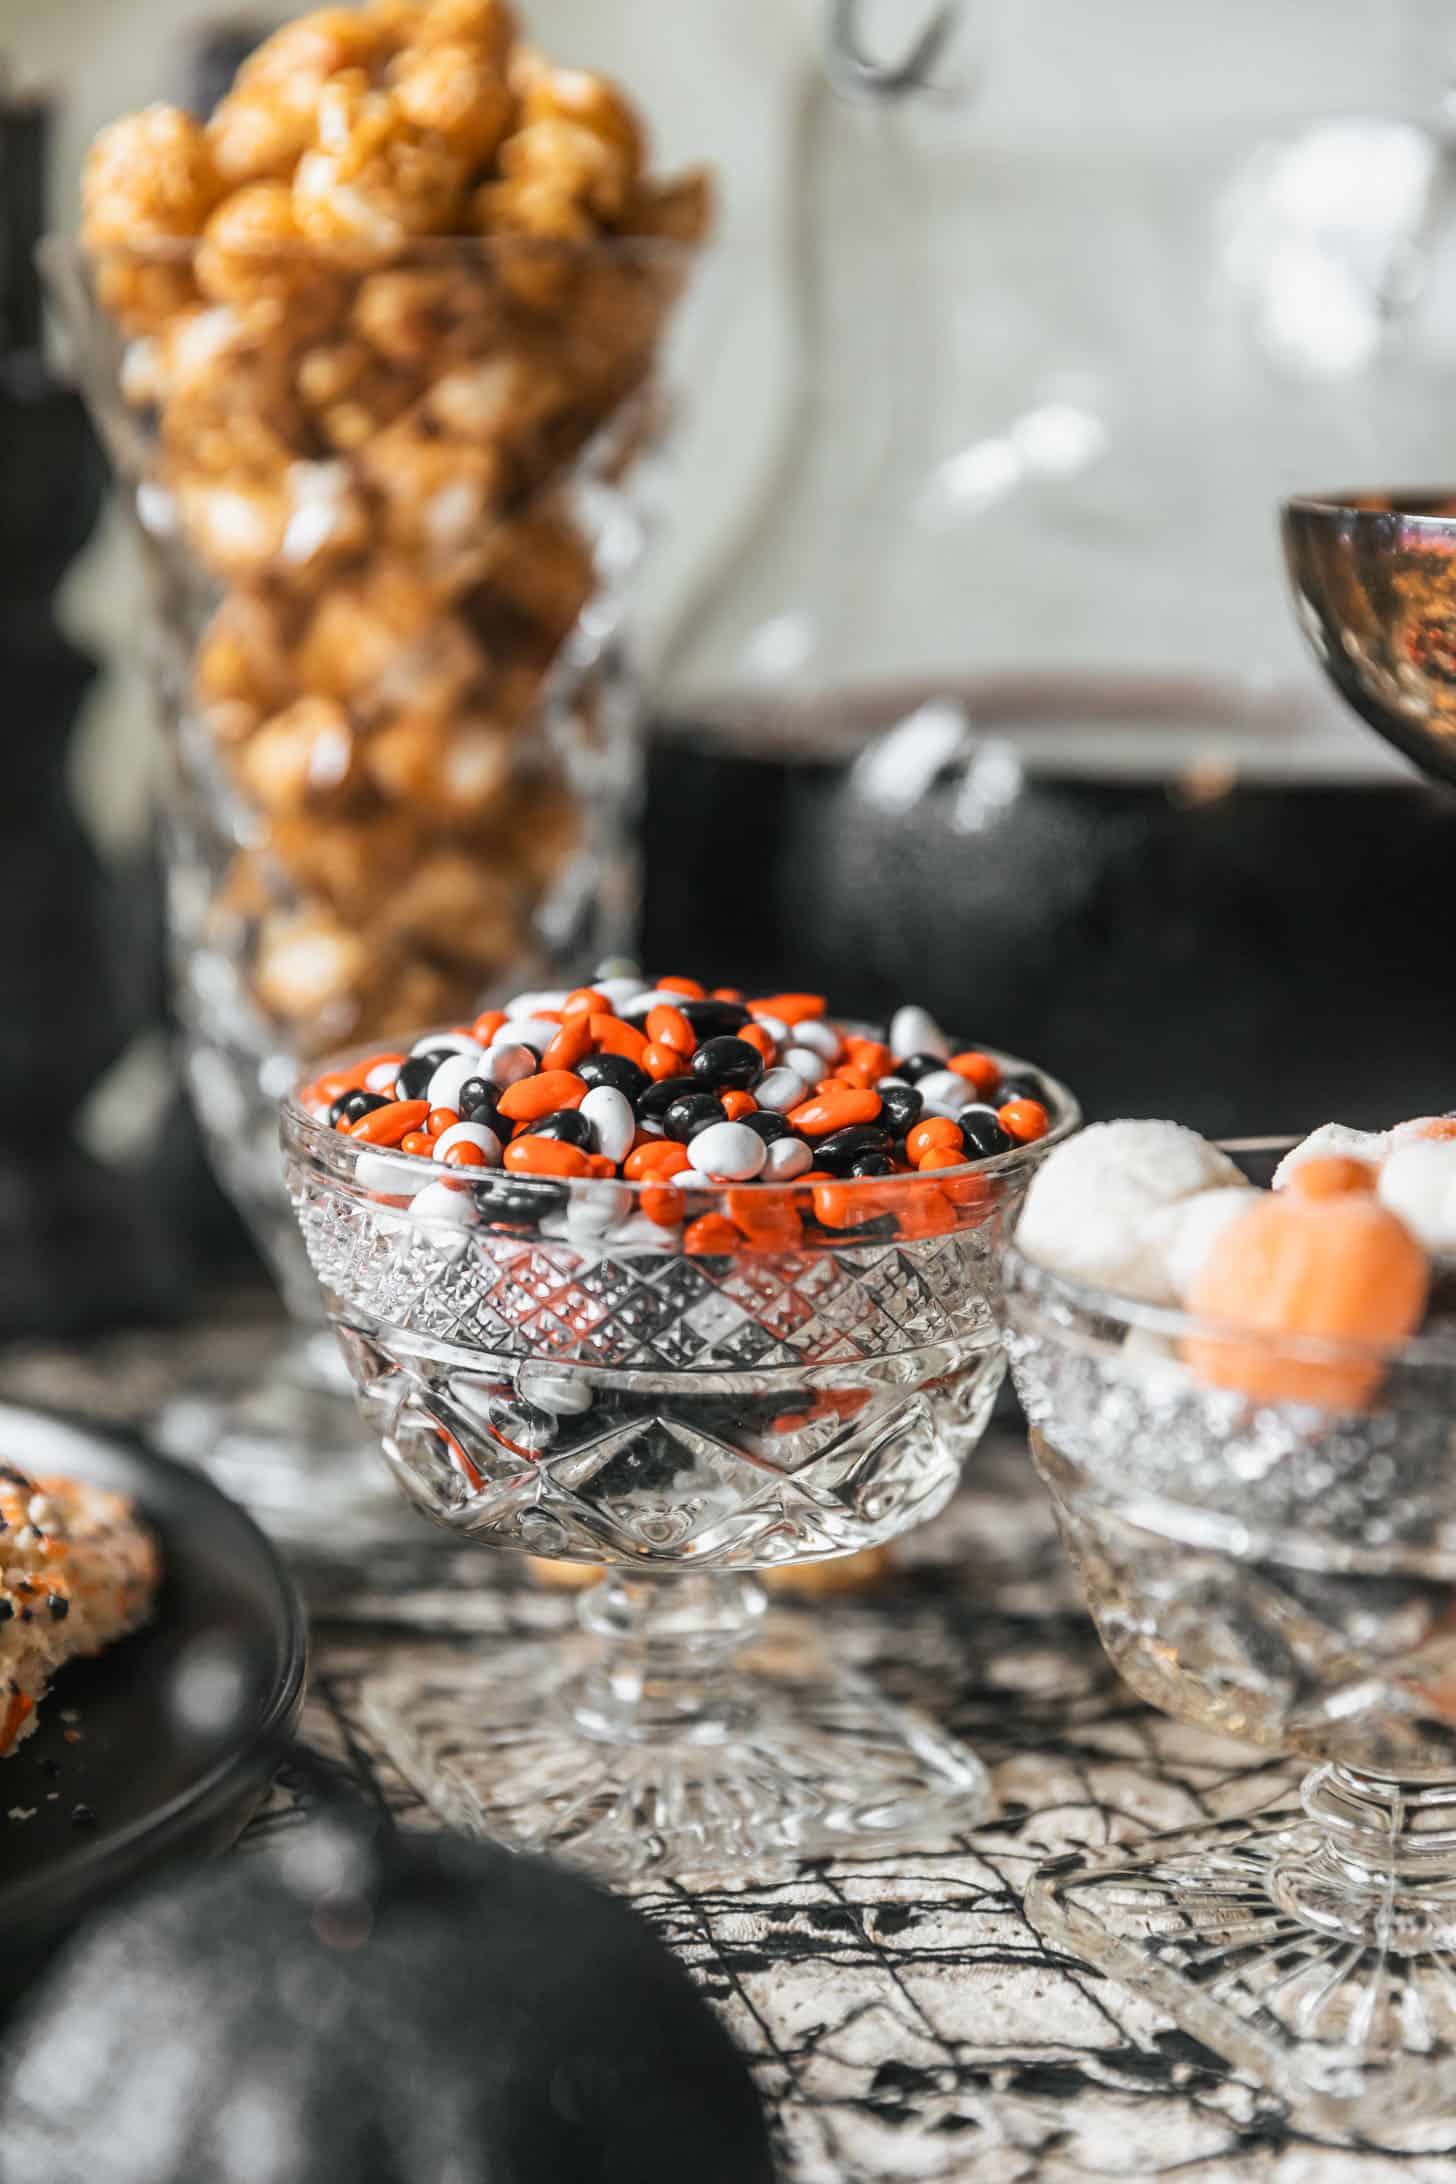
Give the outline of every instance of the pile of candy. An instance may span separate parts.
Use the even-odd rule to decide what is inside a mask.
[[[1456,1116],[1427,1116],[1376,1134],[1325,1124],[1284,1156],[1269,1191],[1255,1188],[1221,1149],[1171,1121],[1125,1121],[1095,1126],[1051,1152],[1031,1184],[1016,1236],[1025,1258],[1077,1284],[1106,1288],[1129,1300],[1185,1307],[1209,1327],[1180,1340],[1177,1353],[1202,1379],[1261,1400],[1292,1400],[1345,1410],[1368,1401],[1385,1377],[1378,1359],[1305,1356],[1301,1341],[1378,1346],[1401,1343],[1426,1324],[1434,1300],[1442,1318],[1456,1257]],[[1130,1337],[1144,1353],[1158,1348],[1141,1327]]]
[[[302,15],[259,45],[207,123],[160,104],[115,122],[96,139],[84,175],[82,230],[99,303],[121,332],[120,391],[131,412],[123,460],[141,463],[137,509],[189,602],[200,571],[219,598],[191,663],[187,747],[210,744],[247,814],[224,884],[220,938],[246,965],[253,1001],[306,1054],[454,1015],[560,931],[555,895],[598,900],[581,860],[604,854],[566,752],[599,780],[606,713],[597,675],[561,656],[585,609],[622,570],[628,527],[608,506],[657,428],[652,376],[665,326],[711,216],[706,175],[654,175],[642,117],[616,83],[554,62],[527,40],[507,0],[374,0]],[[590,447],[594,490],[580,495],[572,479]]]
[[[562,1232],[606,1232],[660,1245],[681,1229],[683,1249],[701,1253],[792,1247],[809,1225],[832,1232],[934,1234],[959,1225],[989,1194],[989,1179],[957,1172],[1040,1141],[1061,1119],[1056,1092],[1034,1073],[982,1050],[957,1051],[921,1007],[896,1011],[885,1042],[829,1020],[822,995],[786,992],[759,999],[676,975],[648,981],[632,966],[616,959],[601,966],[590,988],[525,994],[455,1030],[423,1035],[408,1053],[379,1053],[303,1087],[299,1104],[372,1152],[358,1158],[354,1177],[366,1188],[411,1204],[415,1217],[508,1226],[562,1219]],[[924,1178],[916,1189],[874,1190],[875,1179]],[[694,1213],[694,1190],[724,1194],[711,1210]]]

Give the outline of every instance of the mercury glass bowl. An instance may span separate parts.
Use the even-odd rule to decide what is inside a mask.
[[[292,1205],[364,1411],[401,1486],[428,1516],[464,1539],[608,1568],[580,1602],[580,1631],[564,1643],[444,1657],[425,1681],[375,1680],[364,1695],[369,1722],[401,1769],[450,1822],[623,1877],[743,1870],[757,1878],[841,1845],[892,1849],[939,1838],[983,1813],[987,1779],[975,1755],[828,1660],[811,1616],[766,1621],[756,1570],[847,1554],[885,1542],[942,1508],[983,1431],[1005,1368],[995,1307],[999,1242],[1038,1159],[1080,1119],[1070,1095],[1049,1086],[1056,1127],[1046,1140],[963,1170],[824,1185],[674,1186],[684,1219],[754,1207],[760,1247],[699,1255],[642,1210],[650,1186],[495,1177],[458,1191],[443,1220],[437,1170],[411,1156],[377,1154],[286,1102],[282,1131]]]
[[[1189,2032],[1270,2087],[1317,2127],[1370,2131],[1456,2101],[1456,1333],[1429,1332],[1393,1348],[1254,1337],[1265,1384],[1276,1373],[1291,1397],[1261,1401],[1194,1375],[1181,1356],[1191,1336],[1205,1357],[1232,1340],[1248,1361],[1250,1336],[1067,1283],[1031,1265],[1011,1248],[1003,1265],[1009,1352],[1038,1467],[1105,1649],[1134,1691],[1170,1716],[1311,1762],[1295,1805],[1051,1861],[1034,1880],[1027,1907],[1038,1928],[1078,1957],[1151,1995]],[[1266,1181],[1284,1142],[1230,1146],[1255,1181]]]

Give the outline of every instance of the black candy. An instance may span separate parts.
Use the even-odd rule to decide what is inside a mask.
[[[390,1104],[384,1095],[358,1090],[353,1090],[342,1095],[333,1104],[330,1110],[330,1120],[334,1123],[342,1121],[353,1124],[369,1113]]]
[[[923,1098],[914,1086],[888,1085],[881,1083],[877,1088],[881,1101],[880,1123],[896,1138],[901,1137],[920,1119],[923,1109]]]
[[[529,1127],[532,1138],[557,1138],[561,1144],[576,1144],[584,1149],[592,1146],[592,1128],[584,1114],[576,1114],[574,1107],[557,1107],[557,1112],[545,1116]]]
[[[425,1096],[430,1082],[441,1063],[450,1057],[448,1050],[434,1050],[409,1057],[398,1069],[395,1098],[414,1100]]]
[[[751,1130],[766,1144],[771,1144],[782,1138],[796,1134],[785,1116],[773,1110],[761,1109],[738,1118],[744,1126]]]
[[[731,1035],[723,1035],[705,1040],[693,1054],[691,1065],[693,1075],[705,1085],[714,1088],[747,1088],[763,1073],[763,1057],[754,1046]]]
[[[914,1083],[922,1077],[945,1068],[947,1063],[943,1057],[923,1053],[896,1060],[893,1073]]]
[[[565,1187],[551,1180],[520,1177],[497,1177],[475,1185],[472,1194],[475,1207],[487,1221],[518,1225],[532,1225],[555,1211],[566,1201]]]
[[[648,1073],[625,1056],[604,1053],[587,1057],[576,1065],[576,1073],[588,1086],[607,1085],[622,1092],[634,1104],[651,1089],[653,1081]]]
[[[727,1114],[720,1100],[713,1094],[699,1091],[688,1094],[678,1099],[667,1109],[664,1120],[667,1137],[686,1144],[704,1129],[727,1120]]]
[[[8,2173],[59,2184],[256,2184],[261,2175],[329,2184],[606,2184],[772,2184],[774,2170],[760,2105],[743,2058],[684,1970],[629,1906],[568,1871],[459,1837],[389,1830],[348,1810],[288,1831],[275,1849],[166,1874],[86,1925],[7,2034],[0,2108]]]
[[[995,1109],[984,1104],[971,1104],[961,1110],[957,1118],[967,1154],[971,1159],[985,1159],[1007,1151],[1015,1142],[1000,1124]]]
[[[1047,1089],[1041,1077],[1033,1071],[1019,1071],[1002,1079],[995,1095],[995,1102],[998,1107],[1016,1098],[1030,1099],[1045,1105],[1049,1100]]]
[[[572,1109],[562,1109],[532,1123],[529,1134],[549,1138],[584,1149],[591,1147],[594,1139],[590,1122]]]
[[[894,1172],[893,1164],[888,1155],[879,1153],[868,1153],[852,1163],[848,1172],[851,1178],[866,1178],[886,1176]]]
[[[648,1088],[639,1095],[635,1103],[638,1119],[662,1120],[675,1101],[701,1091],[698,1082],[689,1074],[682,1074],[649,1083]]]
[[[700,1041],[733,1033],[752,1020],[749,1010],[741,1004],[709,998],[699,999],[682,998],[675,1003]]]
[[[850,1125],[815,1141],[813,1147],[815,1165],[837,1175],[847,1174],[854,1161],[869,1154],[888,1154],[892,1140],[890,1135],[876,1123]]]

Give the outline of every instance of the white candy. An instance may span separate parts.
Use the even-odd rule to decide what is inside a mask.
[[[385,1062],[377,1065],[366,1074],[365,1089],[371,1092],[388,1094],[392,1093],[399,1066],[393,1062]]]
[[[432,1180],[429,1164],[413,1155],[368,1151],[360,1154],[354,1166],[354,1178],[362,1188],[386,1196],[413,1196],[423,1190]]]
[[[688,1161],[698,1173],[735,1182],[751,1180],[764,1169],[768,1148],[756,1133],[741,1123],[721,1122],[700,1131],[687,1145]]]
[[[763,1171],[765,1177],[778,1181],[787,1181],[805,1173],[812,1167],[814,1156],[808,1143],[798,1137],[788,1136],[776,1140],[768,1146]]]
[[[432,1182],[415,1196],[411,1210],[413,1219],[454,1226],[466,1226],[471,1221],[473,1209],[470,1193],[441,1180]]]
[[[1094,1125],[1053,1150],[1033,1177],[1017,1230],[1017,1244],[1027,1258],[1074,1282],[1110,1288],[1127,1297],[1154,1299],[1166,1296],[1167,1275],[1161,1260],[1145,1240],[1144,1223],[1159,1210],[1201,1192],[1245,1183],[1239,1169],[1215,1146],[1178,1124],[1162,1121],[1123,1121]]]
[[[926,1010],[915,1005],[906,1005],[897,1010],[891,1021],[888,1040],[893,1056],[898,1059],[924,1053],[944,1057],[950,1052],[950,1042]]]
[[[612,1232],[611,1249],[614,1256],[627,1249],[641,1249],[659,1254],[671,1246],[677,1237],[680,1225],[661,1225],[643,1215],[633,1215]]]
[[[604,1084],[594,1086],[581,1102],[578,1113],[591,1125],[598,1150],[619,1165],[629,1152],[636,1133],[636,1124],[631,1105],[621,1090]]]
[[[1394,1126],[1385,1134],[1387,1153],[1413,1142],[1425,1142],[1434,1137],[1439,1138],[1442,1128],[1449,1130],[1452,1117],[1425,1116],[1410,1119]]]
[[[504,1005],[506,1018],[512,1020],[534,1016],[540,1010],[560,1011],[568,995],[568,989],[556,991],[537,991],[520,994]]]
[[[460,1105],[460,1094],[466,1082],[481,1077],[480,1055],[478,1051],[475,1055],[457,1054],[439,1065],[430,1080],[425,1095],[431,1108],[445,1107],[456,1111]]]
[[[1334,1123],[1328,1123],[1318,1128],[1286,1154],[1275,1171],[1272,1181],[1276,1190],[1284,1186],[1292,1172],[1307,1160],[1333,1156],[1359,1159],[1378,1166],[1389,1149],[1389,1134],[1363,1131]]]
[[[576,1415],[591,1409],[594,1398],[590,1384],[580,1375],[561,1372],[549,1372],[535,1366],[523,1366],[517,1377],[517,1392],[521,1399],[539,1408],[559,1415]]]
[[[1266,1195],[1250,1185],[1231,1185],[1201,1192],[1148,1215],[1141,1225],[1150,1283],[1154,1266],[1162,1271],[1162,1295],[1154,1297],[1145,1289],[1148,1301],[1186,1303],[1219,1234],[1233,1220]]]
[[[641,975],[612,977],[593,981],[593,990],[602,994],[612,1005],[614,1010],[633,998],[643,991],[645,983]],[[672,997],[680,1003],[682,995]]]
[[[760,1109],[783,1113],[800,1104],[808,1097],[811,1086],[794,1068],[784,1065],[768,1071],[754,1088],[754,1097]]]
[[[539,1058],[531,1048],[512,1043],[493,1047],[482,1058],[479,1072],[486,1082],[498,1088],[503,1088],[539,1073]]]
[[[793,1028],[793,1042],[798,1048],[810,1050],[829,1063],[837,1060],[843,1050],[843,1042],[838,1032],[825,1018],[801,1020]]]
[[[1392,1151],[1382,1167],[1378,1188],[1379,1200],[1403,1221],[1428,1253],[1444,1258],[1456,1256],[1456,1140],[1407,1141]]]
[[[627,1187],[604,1181],[576,1184],[570,1193],[565,1210],[565,1231],[571,1237],[600,1237],[630,1215],[633,1196]]]
[[[758,1014],[754,1019],[762,1030],[766,1031],[777,1047],[782,1047],[792,1043],[792,1035],[790,1027],[781,1020],[769,1014]]]
[[[954,1071],[941,1070],[928,1073],[920,1079],[915,1089],[920,1091],[925,1113],[954,1118],[968,1105],[979,1103],[975,1085]]]
[[[483,1050],[480,1042],[467,1034],[451,1032],[427,1033],[416,1041],[410,1051],[411,1056],[433,1051],[448,1051],[460,1055],[470,1054],[478,1057]]]
[[[551,1019],[529,1016],[511,1020],[500,1028],[492,1042],[492,1047],[525,1043],[543,1054],[562,1027]]]
[[[486,1165],[492,1168],[500,1168],[502,1161],[502,1147],[496,1133],[487,1126],[462,1120],[444,1130],[434,1142],[433,1157],[436,1161],[442,1160],[454,1145],[466,1143],[474,1145],[485,1155]]]
[[[812,1050],[797,1046],[790,1046],[780,1057],[780,1066],[791,1069],[805,1082],[806,1094],[827,1073],[822,1058]]]

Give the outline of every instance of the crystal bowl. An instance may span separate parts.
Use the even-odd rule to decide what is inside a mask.
[[[1003,1267],[1011,1369],[1032,1430],[1032,1452],[1105,1649],[1123,1677],[1147,1702],[1182,1720],[1313,1762],[1297,1804],[1101,1852],[1069,1855],[1042,1868],[1027,1903],[1036,1923],[1085,1960],[1152,1993],[1182,2025],[1323,2126],[1366,2129],[1449,2104],[1456,2092],[1456,1332],[1432,1332],[1386,1350],[1314,1340],[1255,1338],[1262,1365],[1302,1399],[1260,1400],[1197,1376],[1183,1360],[1183,1344],[1251,1346],[1251,1336],[1068,1283],[1033,1266],[1011,1248]],[[1230,1146],[1255,1181],[1267,1180],[1281,1143]]]
[[[676,1206],[650,1185],[493,1178],[458,1190],[446,1211],[427,1162],[374,1152],[286,1102],[282,1122],[288,1190],[361,1404],[404,1491],[436,1522],[485,1544],[610,1567],[608,1579],[581,1597],[584,1638],[513,1661],[448,1665],[428,1687],[371,1689],[370,1718],[405,1771],[449,1818],[621,1874],[765,1866],[850,1840],[892,1847],[965,1822],[984,1800],[984,1771],[964,1748],[880,1703],[866,1686],[811,1662],[813,1627],[740,1669],[731,1658],[760,1625],[766,1603],[752,1570],[845,1554],[884,1542],[943,1507],[987,1422],[1005,1367],[996,1309],[998,1246],[1038,1159],[1080,1119],[1071,1096],[1047,1080],[1055,1127],[1046,1140],[962,1169],[833,1185],[671,1186]],[[708,1212],[746,1215],[754,1246],[711,1255],[683,1249],[683,1229],[649,1219],[646,1207],[691,1221]]]

